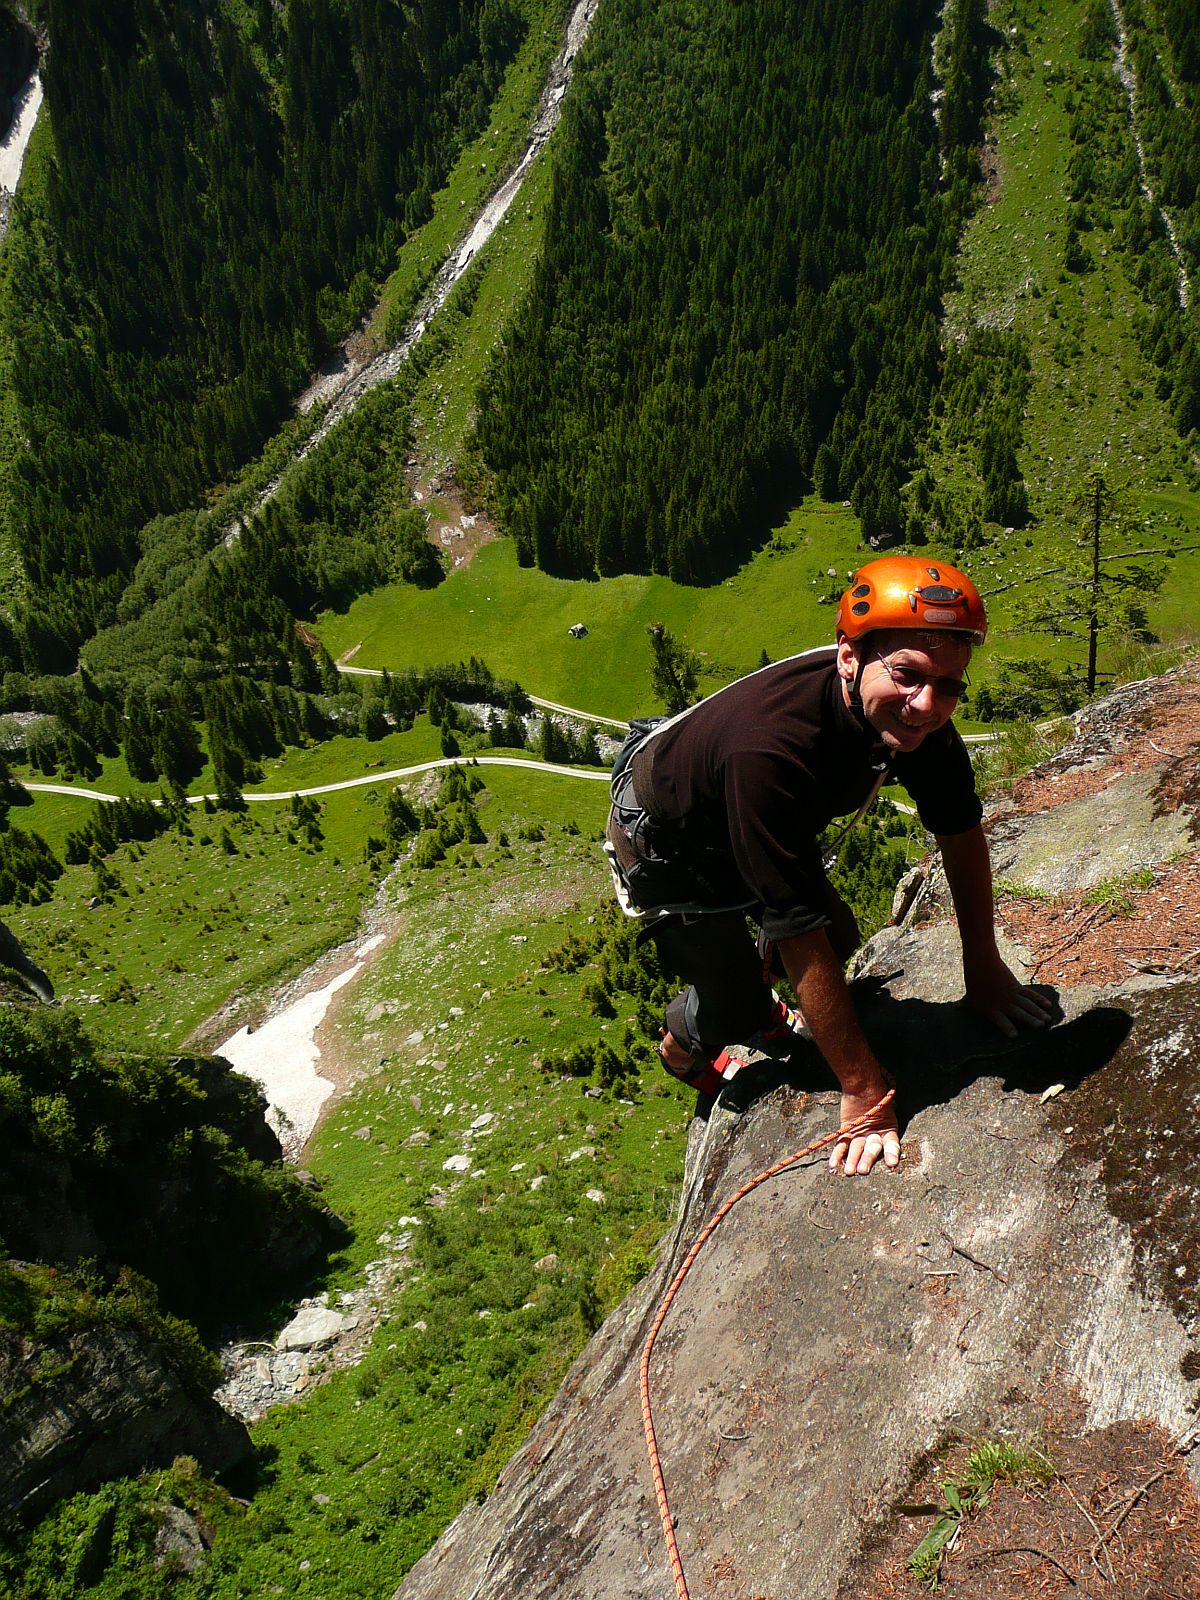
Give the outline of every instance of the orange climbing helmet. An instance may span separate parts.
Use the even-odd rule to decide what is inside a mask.
[[[928,632],[944,631],[964,636],[974,646],[982,645],[986,637],[987,621],[984,605],[974,584],[959,568],[933,558],[897,555],[883,557],[867,563],[855,575],[839,604],[836,622],[837,634],[855,641],[876,630],[913,629]]]

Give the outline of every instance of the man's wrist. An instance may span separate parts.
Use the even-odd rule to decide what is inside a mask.
[[[977,935],[973,937],[964,937],[962,941],[962,963],[965,974],[975,970],[992,968],[1001,958],[998,944],[993,930],[989,930],[987,935]]]
[[[858,1069],[844,1068],[836,1073],[843,1094],[857,1099],[880,1098],[894,1086],[889,1076],[877,1062]]]

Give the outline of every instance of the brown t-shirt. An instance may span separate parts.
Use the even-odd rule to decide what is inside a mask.
[[[854,812],[867,797],[889,754],[871,727],[844,703],[833,646],[778,661],[732,684],[656,729],[632,760],[636,798],[653,820],[656,849],[696,870],[704,903],[731,904],[750,899],[760,906],[763,932],[778,940],[828,924],[826,883],[817,839],[831,820]],[[966,833],[982,818],[969,757],[958,732],[948,723],[909,753],[891,756],[891,774],[911,795],[923,825],[934,834]]]

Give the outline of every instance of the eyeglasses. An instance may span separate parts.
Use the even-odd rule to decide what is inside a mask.
[[[904,693],[906,700],[911,700],[928,684],[937,697],[957,701],[969,686],[969,677],[959,678],[927,674],[909,665],[894,664],[881,654],[876,654],[875,659],[882,664],[896,688]]]

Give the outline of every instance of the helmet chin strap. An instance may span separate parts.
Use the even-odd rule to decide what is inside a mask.
[[[861,721],[865,723],[865,716],[861,694],[861,682],[867,663],[867,653],[860,645],[855,674],[848,688],[850,707]]]
[[[865,658],[859,658],[854,678],[850,686],[849,692],[851,705],[854,709],[861,712],[862,708],[862,700],[860,687],[866,664]]]
[[[846,692],[846,701],[857,720],[866,728],[869,724],[862,708],[862,675],[867,669],[867,654],[860,642],[854,648],[854,678],[841,678]],[[838,635],[839,642],[846,635]]]

